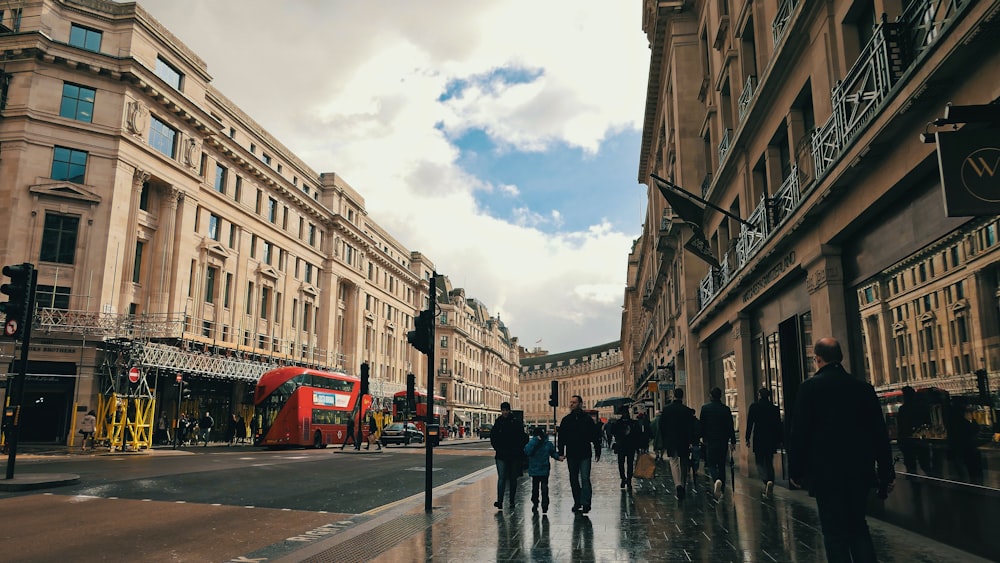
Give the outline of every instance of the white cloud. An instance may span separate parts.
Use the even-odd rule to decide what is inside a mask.
[[[514,199],[520,188],[471,176],[455,165],[459,152],[447,139],[456,132],[482,128],[502,147],[541,151],[556,142],[594,153],[609,133],[641,126],[648,56],[638,5],[604,1],[507,0],[483,2],[432,0],[417,2],[314,0],[214,0],[208,1],[140,0],[140,4],[206,61],[216,87],[318,172],[337,172],[363,194],[371,217],[411,249],[425,252],[454,283],[498,314],[523,344],[543,338],[546,348],[557,352],[618,339],[627,254],[638,232],[618,232],[605,223],[575,232],[543,232],[538,226],[563,226],[565,218],[560,210],[520,208],[513,223],[498,220],[478,206],[473,195],[476,190],[496,190]],[[530,83],[471,83],[460,95],[441,103],[440,96],[453,81],[488,76],[500,69],[522,69],[539,74]],[[622,191],[609,189],[606,198],[622,198]],[[633,169],[621,184],[634,185]],[[645,194],[635,189],[636,202]]]

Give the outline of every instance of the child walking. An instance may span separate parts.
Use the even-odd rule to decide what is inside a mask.
[[[550,469],[548,458],[559,459],[554,444],[548,440],[545,429],[541,427],[535,427],[532,432],[532,439],[525,445],[524,450],[528,457],[528,473],[532,480],[532,512],[537,514],[539,505],[539,492],[541,492],[541,500],[542,512],[546,514],[550,502],[548,481]]]

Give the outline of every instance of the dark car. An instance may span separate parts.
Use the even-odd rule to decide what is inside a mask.
[[[421,443],[424,441],[424,434],[412,423],[393,423],[383,429],[380,439],[381,444],[384,446],[390,444],[400,444],[407,445],[412,442]]]
[[[480,439],[485,439],[490,438],[492,428],[493,424],[486,423],[480,426],[477,431],[478,435]]]

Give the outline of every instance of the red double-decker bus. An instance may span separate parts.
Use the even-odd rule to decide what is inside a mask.
[[[265,373],[257,383],[254,396],[255,410],[253,424],[255,431],[254,444],[275,448],[295,446],[322,448],[329,444],[342,444],[346,438],[348,420],[354,414],[356,420],[362,420],[371,403],[370,395],[360,396],[360,378],[340,372],[327,372],[292,366],[279,368]],[[363,425],[363,434],[367,434],[367,425]]]
[[[426,425],[427,421],[427,394],[419,391],[415,392],[415,411],[407,412],[407,391],[399,391],[393,395],[393,421],[404,422],[413,421],[426,437],[427,433]],[[448,428],[440,422],[447,416],[447,410],[445,405],[446,399],[440,396],[434,395],[434,415],[432,423],[439,425],[439,437],[443,439],[448,437]]]

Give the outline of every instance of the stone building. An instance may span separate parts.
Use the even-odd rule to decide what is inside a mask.
[[[93,408],[98,395],[117,388],[127,367],[138,367],[160,410],[173,419],[174,379],[180,373],[194,390],[193,401],[178,408],[213,411],[218,421],[251,404],[251,391],[260,374],[277,365],[294,364],[358,373],[362,361],[371,364],[372,392],[384,398],[405,387],[406,372],[413,371],[421,388],[426,384],[426,363],[406,342],[415,314],[427,305],[434,265],[425,255],[409,250],[368,215],[363,196],[336,173],[316,173],[213,86],[207,64],[138,5],[98,0],[43,0],[3,3],[0,12],[0,198],[5,202],[0,237],[0,263],[33,262],[38,268],[38,307],[28,370],[22,440],[62,442],[71,431],[75,413]],[[3,354],[14,354],[9,340]]]
[[[988,108],[960,123],[943,119],[947,107],[995,104],[1000,94],[1000,44],[996,40],[998,2],[908,0],[752,1],[642,1],[643,25],[651,51],[638,181],[648,186],[649,203],[643,232],[630,253],[622,332],[626,376],[642,395],[652,383],[686,386],[691,406],[704,403],[712,386],[722,388],[742,433],[745,414],[757,388],[770,387],[784,415],[791,409],[799,384],[813,373],[812,343],[822,336],[834,336],[844,344],[848,370],[871,381],[884,396],[904,385],[945,388],[954,396],[977,396],[976,370],[985,370],[991,389],[996,389],[1000,364],[998,233],[996,197],[964,216],[946,214],[935,132],[957,129],[970,136],[996,126],[997,112]],[[667,202],[652,174],[694,194]],[[980,180],[988,183],[996,168],[976,162]],[[747,450],[739,448],[740,467],[749,468]]]
[[[435,359],[438,365],[434,383],[439,395],[445,397],[451,424],[458,426],[468,426],[474,430],[484,423],[492,423],[499,414],[501,402],[509,402],[515,410],[521,408],[518,374],[518,338],[511,336],[509,329],[498,316],[491,316],[486,306],[477,299],[467,297],[464,289],[452,287],[450,280],[445,276],[440,276],[437,291],[437,312],[435,326]]]
[[[626,387],[623,369],[623,359],[619,341],[556,354],[522,356],[520,368],[520,396],[526,424],[553,427],[553,416],[557,424],[569,411],[569,400],[572,395],[580,395],[584,400],[584,409],[596,411],[598,417],[605,420],[614,416],[614,406],[607,401],[629,396],[632,387]],[[559,405],[554,409],[549,404],[552,380],[558,382]],[[645,405],[638,405],[636,409],[643,409]]]

